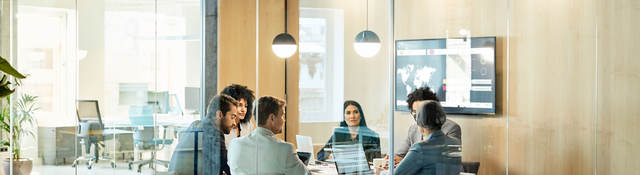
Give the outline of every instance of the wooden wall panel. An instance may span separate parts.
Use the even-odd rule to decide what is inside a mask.
[[[594,1],[521,0],[523,1],[511,1],[510,17],[510,76],[508,85],[510,90],[508,134],[508,158],[509,174],[592,174],[595,161],[594,132],[595,84],[595,32]]]
[[[507,11],[507,0],[455,0],[451,1],[429,0],[396,0],[395,33],[396,40],[438,38],[451,37],[462,37],[457,33],[461,29],[470,30],[472,37],[483,36],[497,36],[496,60],[497,114],[492,116],[477,116],[447,115],[450,119],[455,121],[461,126],[463,141],[463,161],[475,161],[481,163],[479,174],[505,174],[506,154],[506,118],[504,114],[506,105],[506,66],[507,44],[506,40],[507,22],[506,15]],[[406,133],[407,131],[396,127],[396,132]],[[395,117],[403,117],[407,114],[400,114]],[[403,138],[395,138],[396,142]],[[404,126],[411,124],[405,122]],[[396,122],[401,121],[396,118]]]
[[[297,128],[298,114],[297,99],[298,95],[298,58],[297,54],[287,59],[288,64],[293,66],[288,66],[287,89],[289,98],[285,97],[285,65],[285,59],[279,58],[272,52],[271,45],[274,37],[278,34],[284,32],[284,0],[260,0],[259,5],[258,50],[256,46],[256,0],[220,0],[219,43],[218,89],[222,90],[225,87],[233,83],[243,84],[254,90],[258,89],[258,96],[264,96],[268,95],[287,100],[287,112],[286,112],[288,131],[290,131],[288,141],[296,142],[290,138],[295,138],[296,129],[290,128]],[[288,32],[297,39],[298,35],[298,0],[288,0]],[[256,87],[256,70],[259,70],[259,87]],[[259,53],[259,60],[258,67],[256,67],[256,49]],[[278,138],[285,139],[283,134],[278,134]]]
[[[640,96],[638,92],[640,88],[640,60],[638,56],[640,52],[640,25],[637,21],[640,16],[640,1],[634,0],[612,0],[608,1],[599,1],[597,12],[598,20],[598,88],[597,93],[598,97],[597,106],[598,111],[597,124],[597,174],[638,174],[638,167],[640,167],[640,151],[638,147],[640,143],[640,126]]]
[[[245,85],[254,90],[256,89],[256,50],[255,46],[256,36],[256,17],[255,0],[219,0],[219,26],[218,30],[219,34],[218,55],[218,91],[220,91],[225,87],[234,83]]]
[[[426,0],[396,0],[396,39],[416,39],[456,37],[458,29],[469,29],[473,36],[498,36],[497,57],[498,114],[494,116],[469,116],[453,115],[449,117],[461,125],[463,133],[463,161],[481,161],[480,174],[505,174],[505,164],[509,166],[509,174],[593,174],[596,167],[599,174],[633,174],[640,163],[636,157],[640,154],[635,148],[640,142],[637,136],[640,111],[637,107],[640,102],[640,97],[632,94],[640,88],[640,64],[634,55],[640,48],[640,35],[636,32],[640,27],[634,20],[639,15],[640,3],[632,0],[600,1],[597,5],[595,0],[579,1],[526,0],[522,1],[494,0],[460,0],[448,1]],[[232,83],[243,83],[255,89],[255,0],[221,0],[220,19],[220,88]],[[283,30],[283,8],[281,0],[262,0],[260,6],[260,94],[284,97],[284,61],[271,53],[270,44],[274,36]],[[288,85],[287,140],[294,142],[295,132],[299,130],[297,115],[297,75],[297,57],[288,59]],[[289,32],[297,38],[297,23],[298,1],[289,0]],[[505,116],[508,95],[509,114]]]

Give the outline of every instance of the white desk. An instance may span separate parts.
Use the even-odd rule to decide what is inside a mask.
[[[312,164],[310,163],[307,167],[311,174],[316,174],[321,175],[319,174],[326,175],[338,175],[335,164],[333,163],[327,163],[326,165]],[[375,170],[371,166],[372,170],[371,172],[361,173],[364,174],[375,174]]]
[[[307,167],[311,174],[321,174],[334,175],[338,175],[335,165],[335,164],[330,163],[325,165],[313,164],[310,163]]]
[[[157,126],[165,127],[182,128],[187,128],[192,122],[196,120],[196,117],[190,116],[182,116],[160,115],[157,116],[156,121]],[[133,127],[132,126],[131,122],[128,117],[123,117],[107,116],[103,121],[105,128]]]

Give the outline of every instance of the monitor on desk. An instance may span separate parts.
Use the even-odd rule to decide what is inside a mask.
[[[200,88],[198,87],[185,87],[185,109],[193,111],[195,113],[199,113],[200,107]]]
[[[147,93],[148,99],[147,104],[153,106],[154,112],[160,114],[166,114],[169,112],[170,108],[169,97],[170,99],[169,93],[168,91],[156,92],[152,91],[148,91]]]
[[[90,121],[102,123],[101,118],[101,117],[97,100],[77,100],[77,108],[76,110],[79,123],[80,122],[90,122]]]
[[[147,83],[119,83],[119,100],[118,98],[119,105],[146,105],[148,102],[148,87]]]

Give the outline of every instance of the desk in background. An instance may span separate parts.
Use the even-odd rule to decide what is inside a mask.
[[[77,126],[40,126],[38,129],[38,157],[41,158],[44,165],[67,165],[72,163],[76,158],[76,156],[83,155],[82,144],[81,146],[79,139],[76,143],[76,138]],[[106,148],[104,149],[108,154],[115,153],[122,153],[122,157],[118,160],[133,158],[133,152],[134,148],[132,131],[134,130],[129,120],[104,120],[105,127],[104,131],[108,136],[111,132],[116,139],[108,141],[109,143],[105,143]],[[184,128],[187,128],[194,119],[172,118],[164,116],[159,118],[158,125],[167,128],[172,128],[177,131],[179,131]],[[131,154],[129,157],[124,154]]]
[[[76,155],[82,155],[82,150],[77,148],[81,148],[80,142],[75,142],[76,126],[68,126],[64,127],[38,127],[38,157],[42,157],[44,165],[61,165],[70,164],[76,159]]]

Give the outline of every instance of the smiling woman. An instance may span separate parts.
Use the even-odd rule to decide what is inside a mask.
[[[344,120],[340,123],[340,127],[334,129],[333,135],[331,137],[325,145],[317,154],[317,160],[325,160],[329,158],[328,150],[335,145],[362,145],[368,162],[372,162],[374,158],[381,158],[380,141],[378,133],[372,130],[367,127],[365,117],[362,111],[362,108],[358,102],[350,100],[344,102]]]

